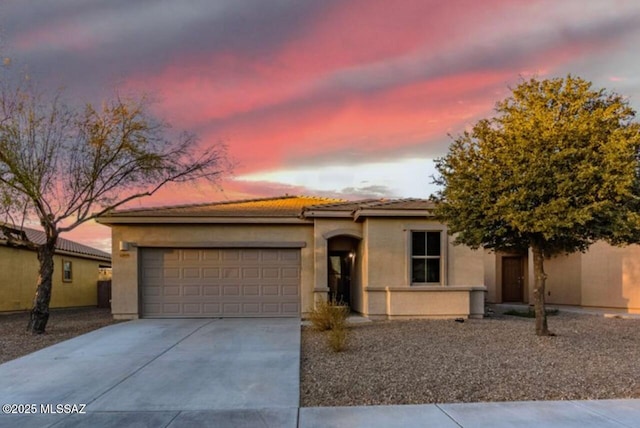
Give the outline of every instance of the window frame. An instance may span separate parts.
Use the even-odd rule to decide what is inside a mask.
[[[66,283],[70,283],[73,282],[73,261],[68,259],[62,259],[62,282]],[[68,279],[66,274],[67,270],[67,263],[69,268],[68,270],[69,274],[69,275]]]
[[[438,225],[440,227],[411,227],[407,229],[407,281],[408,285],[413,287],[422,286],[444,286],[447,282],[446,276],[447,242],[447,232],[445,227]],[[413,253],[413,241],[414,233],[428,233],[435,232],[440,234],[440,254],[437,256],[420,255],[416,256]],[[439,259],[439,282],[413,282],[413,259],[420,259],[425,260],[432,259]],[[427,240],[427,235],[425,235],[425,245]],[[429,252],[425,246],[425,253]]]

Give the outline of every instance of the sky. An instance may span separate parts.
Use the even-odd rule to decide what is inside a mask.
[[[437,189],[432,183],[433,159],[445,155],[453,138],[471,127],[478,119],[492,116],[495,103],[509,95],[509,88],[530,77],[546,78],[576,75],[626,96],[636,110],[640,109],[640,3],[636,0],[153,0],[64,0],[33,2],[2,0],[0,4],[0,58],[24,69],[41,87],[63,88],[68,98],[95,103],[116,93],[151,96],[153,112],[175,127],[197,133],[200,147],[223,142],[236,166],[233,173],[216,185],[171,186],[131,207],[231,200],[293,194],[328,196],[349,199],[376,197],[427,197]],[[64,236],[108,251],[110,229],[91,223]]]

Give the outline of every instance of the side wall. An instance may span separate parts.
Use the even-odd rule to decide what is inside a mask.
[[[640,245],[632,245],[624,247],[616,247],[603,242],[598,242],[590,247],[586,253],[576,253],[560,256],[545,260],[545,271],[548,276],[546,286],[546,302],[552,304],[569,305],[620,309],[640,313]],[[501,273],[500,254],[485,252],[484,262],[485,268],[485,281],[488,290],[487,301],[493,303],[501,303]],[[532,255],[529,251],[527,271],[528,283],[533,284]],[[524,294],[532,302],[533,287],[527,287],[529,291]]]
[[[632,312],[640,313],[640,245],[632,245],[625,247],[614,247],[603,242],[598,242],[590,247],[587,253],[582,256],[582,264],[581,268],[582,278],[582,305],[587,306],[617,308],[626,309]]]
[[[51,308],[90,306],[97,306],[97,284],[100,262],[82,258],[70,256],[54,255],[54,267]],[[35,291],[39,266],[36,253],[28,250],[0,246],[0,311],[14,311],[31,309]],[[72,282],[62,282],[62,265],[64,259],[72,262]]]
[[[546,291],[546,302],[552,304],[575,305],[580,305],[582,301],[581,290],[581,269],[583,262],[581,253],[573,253],[573,254],[558,256],[544,261],[544,268],[547,275],[547,280],[545,285]]]
[[[225,224],[191,225],[168,224],[168,225],[112,225],[113,260],[112,295],[112,312],[115,318],[130,319],[139,317],[138,262],[138,247],[215,247],[216,242],[231,242],[235,243],[248,242],[305,242],[306,246],[301,249],[301,313],[309,312],[313,302],[314,274],[314,262],[313,225],[275,225],[271,224],[259,225],[229,225]],[[135,243],[127,252],[119,251],[119,241]]]

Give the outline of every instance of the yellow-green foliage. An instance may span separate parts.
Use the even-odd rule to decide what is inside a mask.
[[[347,329],[343,324],[342,326],[333,328],[327,332],[327,336],[329,345],[334,352],[340,352],[345,349],[347,336]]]
[[[310,313],[309,318],[313,326],[316,330],[323,331],[343,328],[350,311],[349,307],[338,302],[332,301],[320,301]]]
[[[625,98],[617,94],[593,88],[590,82],[569,75],[565,78],[524,81],[513,90],[510,97],[496,104],[496,117],[480,120],[472,129],[456,138],[445,157],[436,161],[440,177],[436,181],[443,186],[436,213],[456,236],[457,241],[475,248],[480,246],[501,250],[523,249],[536,246],[547,256],[583,250],[600,238],[614,243],[633,242],[640,238],[640,182],[638,173],[640,154],[640,124],[633,122],[635,113]]]
[[[524,81],[513,90],[511,96],[496,103],[496,117],[480,120],[472,129],[457,137],[445,157],[435,161],[439,176],[435,181],[443,187],[437,196],[436,217],[448,225],[448,231],[456,235],[456,243],[462,243],[474,248],[482,247],[502,251],[526,251],[529,247],[533,255],[535,307],[539,316],[536,320],[536,334],[549,335],[544,308],[545,282],[544,257],[584,250],[599,239],[615,245],[640,242],[640,124],[634,122],[635,112],[623,96],[600,89],[593,89],[590,82],[569,75],[565,78]]]

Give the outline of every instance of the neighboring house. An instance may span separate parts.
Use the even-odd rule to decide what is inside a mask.
[[[544,268],[547,275],[546,288],[546,302],[552,304],[621,309],[631,313],[640,313],[640,245],[634,245],[615,247],[603,242],[597,242],[584,253],[575,253],[545,260]],[[486,252],[485,257],[485,283],[488,289],[487,301],[494,303],[516,302],[521,303],[533,303],[533,289],[534,279],[532,254],[495,254]]]
[[[331,298],[349,304],[353,310],[371,318],[432,317],[482,317],[484,312],[484,252],[452,245],[446,226],[432,219],[432,202],[416,199],[347,201],[312,197],[285,196],[276,198],[119,211],[112,212],[98,220],[112,228],[113,255],[112,311],[115,318],[128,319],[143,317],[220,317],[303,316],[312,309],[314,302]]]
[[[111,257],[108,253],[59,237],[54,258],[54,273],[50,308],[93,306],[97,305],[97,283],[100,271],[111,267]],[[5,236],[0,230],[0,311],[14,311],[30,309],[33,305],[38,275],[39,264],[36,252],[22,247],[10,245]],[[39,244],[45,241],[44,232],[28,228],[17,229],[22,230],[30,241]]]

